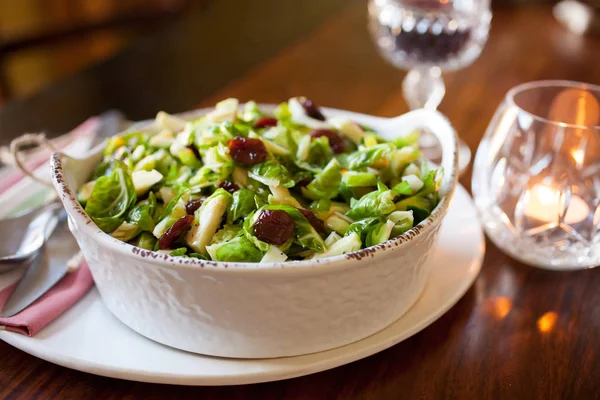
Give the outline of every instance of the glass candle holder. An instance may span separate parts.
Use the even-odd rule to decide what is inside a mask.
[[[594,267],[600,263],[600,86],[564,81],[539,81],[520,85],[509,91],[490,124],[476,154],[472,185],[474,198],[484,227],[490,239],[500,248],[515,258],[531,265],[552,269],[574,269]]]

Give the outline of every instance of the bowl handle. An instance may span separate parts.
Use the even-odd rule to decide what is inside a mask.
[[[37,182],[52,189],[52,181],[38,177],[26,164],[22,153],[22,149],[29,146],[44,147],[54,152],[58,151],[54,146],[45,136],[45,134],[25,134],[18,137],[11,142],[9,148],[9,152],[12,157],[15,166],[25,175]]]
[[[436,110],[422,109],[418,109],[407,113],[390,121],[395,127],[401,127],[403,131],[408,131],[420,129],[426,129],[434,135],[439,140],[442,150],[442,154],[441,167],[443,168],[444,174],[440,187],[440,194],[452,193],[458,179],[458,153],[457,136],[455,131],[451,124],[445,116]]]

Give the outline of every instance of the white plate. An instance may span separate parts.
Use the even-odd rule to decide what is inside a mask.
[[[104,376],[147,382],[194,385],[231,385],[280,380],[314,373],[346,364],[384,350],[417,333],[435,321],[458,301],[468,289],[480,271],[485,245],[483,233],[477,219],[474,205],[463,187],[458,187],[449,212],[442,226],[438,245],[430,261],[431,275],[421,298],[403,317],[379,333],[357,342],[340,348],[313,354],[287,358],[251,360],[229,359],[196,355],[164,346],[140,336],[119,322],[103,305],[97,291],[93,290],[75,306],[33,338],[6,331],[0,331],[0,339],[34,356],[69,368]],[[16,279],[15,272],[0,277],[0,287],[4,287]]]

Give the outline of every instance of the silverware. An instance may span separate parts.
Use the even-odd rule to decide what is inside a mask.
[[[6,255],[0,257],[0,271],[3,264],[11,264],[12,268],[19,260],[27,269],[17,286],[3,307],[0,317],[10,317],[22,311],[42,296],[64,277],[69,272],[78,267],[83,259],[77,245],[66,224],[66,214],[59,202],[52,202],[39,209],[33,209],[18,216],[7,220],[0,220],[0,230],[4,237],[16,237],[20,239],[7,240],[6,247],[0,241],[0,252],[7,247],[13,249],[19,245],[16,251],[11,251]],[[98,142],[119,132],[122,128],[123,116],[120,112],[112,110],[100,115],[100,124],[94,142]],[[24,229],[24,233],[15,235],[16,231],[22,232]]]
[[[74,265],[79,265],[81,260],[72,261],[72,256],[79,250],[76,242],[63,218],[58,222],[55,230],[46,243],[33,257],[26,261],[28,268],[3,308],[0,317],[6,318],[15,315],[33,303],[49,290],[69,272],[73,270]]]
[[[25,261],[34,256],[53,232],[59,220],[62,209],[62,205],[58,201],[54,201],[44,206],[41,210],[38,210],[12,218],[0,220],[0,235],[8,240],[0,240],[0,264],[16,264]]]
[[[49,210],[58,210],[63,206],[56,199],[42,206],[30,209],[13,217],[0,220],[0,235],[3,239],[0,243],[0,271],[16,268],[21,263],[33,255],[49,237],[55,227],[54,214],[45,212]],[[99,116],[100,122],[92,146],[117,133],[123,128],[124,117],[119,111],[109,110]],[[41,232],[44,228],[47,232]]]

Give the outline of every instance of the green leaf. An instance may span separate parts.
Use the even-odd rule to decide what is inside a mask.
[[[339,195],[343,198],[345,202],[350,203],[351,199],[359,197],[356,193],[356,189],[348,187],[346,183],[342,179],[340,186]]]
[[[206,256],[202,254],[194,252],[193,252],[188,255],[189,257],[204,260],[208,260],[210,259]]]
[[[159,172],[164,176],[168,176],[169,172],[173,165],[177,166],[177,161],[171,154],[166,151],[161,149],[154,153],[155,163],[154,169],[155,169]]]
[[[188,181],[190,185],[195,186],[208,187],[206,186],[216,185],[219,180],[219,174],[213,171],[211,168],[204,166],[197,171],[195,175],[191,177]]]
[[[293,158],[296,159],[296,157],[298,149],[298,145],[299,137],[295,137],[293,130],[285,128],[286,140],[286,144],[289,151]]]
[[[249,133],[253,127],[249,124],[244,121],[230,122],[232,121],[225,121],[221,123],[221,131],[227,131],[230,135],[234,137],[238,136],[247,137]]]
[[[114,238],[126,242],[130,241],[138,235],[139,235],[141,231],[138,226],[125,221],[120,224],[110,235]]]
[[[391,222],[380,222],[375,225],[368,233],[366,237],[366,242],[364,243],[366,247],[370,247],[383,242],[387,241],[390,237],[392,230],[394,226]]]
[[[375,186],[377,183],[377,177],[375,174],[367,172],[359,172],[349,171],[343,175],[343,180],[347,187],[358,187]]]
[[[216,261],[241,262],[259,262],[263,256],[263,252],[258,249],[253,243],[244,236],[240,236],[226,243],[216,251]]]
[[[398,185],[393,186],[391,190],[393,191],[395,195],[400,196],[405,196],[410,195],[412,194],[412,190],[408,181],[403,181],[397,184]]]
[[[367,167],[371,165],[375,162],[391,154],[396,148],[392,143],[384,143],[369,147],[368,147],[353,153],[348,156],[345,161],[347,168],[351,170],[359,170]]]
[[[204,167],[209,169],[219,175],[217,180],[222,181],[226,180],[233,171],[234,167],[234,162],[229,153],[229,148],[225,145],[220,143],[215,146],[207,149],[203,157]]]
[[[255,194],[254,199],[256,207],[255,208],[257,209],[263,207],[263,206],[268,204],[268,194],[264,193],[266,194]]]
[[[395,224],[392,230],[391,237],[395,237],[400,235],[413,228],[414,218],[412,211],[394,211],[389,215],[389,219]]]
[[[189,148],[185,148],[179,152],[178,156],[180,160],[183,165],[188,166],[195,168],[199,168],[202,166],[202,162],[196,156],[193,150]]]
[[[318,214],[324,213],[329,211],[332,204],[331,200],[329,199],[321,199],[313,201],[310,205],[309,208],[313,213]]]
[[[407,146],[418,145],[419,137],[419,133],[418,131],[414,131],[397,138],[392,142],[398,147],[396,148],[401,148]]]
[[[153,192],[150,192],[147,200],[141,201],[129,211],[127,217],[127,221],[138,226],[141,231],[151,231],[155,228],[154,217],[157,203],[156,202],[156,198]]]
[[[433,193],[437,192],[437,188],[436,181],[437,170],[430,170],[425,176],[422,180],[424,185],[419,191],[418,194],[422,196],[426,196]]]
[[[229,241],[233,239],[238,236],[243,235],[242,228],[237,225],[225,224],[221,229],[216,232],[211,241],[210,244],[217,244]]]
[[[92,218],[99,228],[106,232],[112,232],[124,221],[124,217],[127,211],[136,201],[136,192],[130,175],[123,163],[115,160],[112,165],[110,175],[98,178],[95,184],[89,199],[86,204],[86,213]]]
[[[161,237],[169,227],[173,225],[177,220],[186,215],[185,202],[189,195],[188,191],[181,191],[171,199],[164,208],[162,212],[156,220],[156,225],[152,232],[156,237]]]
[[[78,190],[77,195],[77,199],[84,208],[92,192],[95,181],[91,181],[82,185]]]
[[[228,212],[229,219],[232,223],[248,215],[257,208],[255,200],[255,195],[253,191],[248,189],[240,189],[233,194],[233,200]]]
[[[274,111],[274,113],[275,117],[279,120],[286,120],[291,118],[291,113],[286,102],[282,102],[284,103],[279,104]]]
[[[136,147],[141,144],[145,145],[149,139],[150,135],[147,133],[136,131],[117,136],[112,137],[108,139],[107,138],[104,154],[108,156],[114,154],[116,150],[122,147],[126,146],[130,149],[134,149]]]
[[[360,239],[362,244],[366,246],[366,242],[368,234],[381,222],[380,218],[371,217],[357,221],[351,224],[346,231],[344,235],[347,236],[353,233],[357,234]]]
[[[396,210],[401,211],[407,211],[409,206],[419,208],[430,211],[434,208],[433,207],[430,200],[419,194],[415,195],[407,198],[396,202],[395,206]]]
[[[320,167],[325,165],[330,159],[331,161],[333,155],[331,149],[328,138],[325,136],[321,136],[311,140],[309,148],[307,162],[312,165],[315,165]]]
[[[217,146],[219,144],[226,144],[228,140],[232,139],[235,135],[230,131],[234,130],[232,123],[217,123],[212,125],[207,129],[203,129],[200,133],[196,132],[195,143],[201,154],[207,149]]]
[[[264,116],[257,103],[253,101],[248,101],[245,105],[242,114],[242,119],[245,121],[250,122],[254,122],[260,118]]]
[[[257,238],[254,234],[254,224],[258,215],[258,211],[254,211],[244,220],[243,227],[244,237],[250,241],[260,250],[264,252],[268,251],[270,246],[268,243],[264,242]]]
[[[169,174],[164,180],[164,185],[175,189],[188,188],[193,173],[192,168],[188,166],[178,165],[173,164],[170,169]]]
[[[157,222],[161,221],[172,213],[173,209],[175,206],[186,192],[182,191],[173,198],[166,206],[161,214],[158,218]]]
[[[334,213],[325,219],[325,223],[328,229],[332,230],[341,235],[344,234],[351,224],[347,219],[341,216]]]
[[[182,256],[186,255],[187,251],[187,249],[186,247],[183,247],[179,248],[170,252],[169,255],[172,256]]]
[[[310,191],[318,196],[318,197],[323,198],[331,199],[335,197],[339,194],[341,179],[342,181],[341,171],[341,167],[336,159],[332,159],[323,170],[309,183],[307,187]]]
[[[141,248],[148,250],[153,250],[155,246],[157,243],[157,239],[149,232],[142,232],[137,238],[134,244],[135,245]]]
[[[378,190],[369,193],[360,198],[358,201],[351,201],[351,210],[346,215],[355,220],[371,217],[378,217],[386,215],[397,209],[393,201],[395,196],[391,190]]]
[[[413,211],[414,221],[415,225],[419,223],[428,217],[433,209],[434,205],[432,201],[425,197],[419,194],[415,195],[399,201],[395,205],[396,210],[403,211]]]
[[[92,176],[91,180],[97,180],[100,176],[110,175],[111,171],[111,162],[109,161],[102,161],[96,168]]]
[[[251,166],[248,171],[250,177],[266,185],[273,186],[283,185],[288,188],[293,187],[295,184],[288,169],[276,161],[274,160],[268,160]]]
[[[412,211],[414,216],[414,225],[418,224],[424,220],[430,215],[430,211],[429,210],[414,206],[407,206],[407,211]]]

